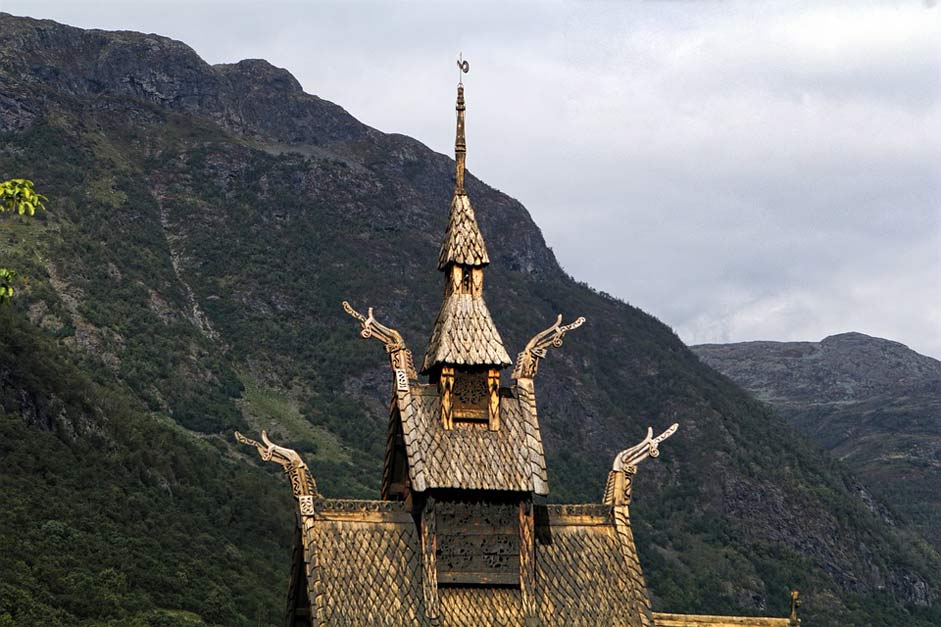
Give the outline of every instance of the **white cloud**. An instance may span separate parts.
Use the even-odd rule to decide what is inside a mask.
[[[761,339],[815,339],[852,329],[897,340],[941,358],[941,10],[916,3],[701,3],[457,4],[139,2],[109,3],[4,0],[5,11],[55,19],[86,27],[125,28],[161,33],[187,42],[212,63],[259,56],[294,73],[307,90],[338,103],[371,126],[414,136],[436,149],[448,153],[453,132],[454,55],[462,49],[473,67],[467,79],[469,166],[479,177],[525,202],[564,266],[576,277],[651,311],[691,342]]]

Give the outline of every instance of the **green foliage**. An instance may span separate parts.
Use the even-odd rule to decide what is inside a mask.
[[[23,215],[31,216],[35,214],[36,209],[45,210],[43,201],[48,200],[44,195],[36,193],[33,188],[33,182],[26,179],[12,179],[0,182],[0,212],[10,211]],[[17,279],[17,272],[0,266],[0,305],[13,297],[15,289],[14,284]]]
[[[216,450],[165,420],[148,415],[119,389],[94,383],[53,344],[7,310],[0,313],[0,485],[4,505],[0,510],[0,625],[248,625],[280,623],[282,600],[287,583],[291,517],[290,490],[271,474],[219,456]]]
[[[25,179],[12,179],[0,182],[0,212],[11,211],[23,215],[34,215],[37,209],[46,210],[43,201],[49,200],[43,195],[35,192],[33,181]]]
[[[16,271],[4,268],[0,268],[0,303],[4,303],[14,295],[14,284],[17,278],[17,274]]]

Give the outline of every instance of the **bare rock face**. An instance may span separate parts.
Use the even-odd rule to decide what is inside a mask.
[[[817,342],[753,342],[703,345],[692,347],[702,360],[768,403],[808,435],[824,445],[855,470],[871,492],[905,517],[913,519],[928,539],[941,549],[941,361],[917,353],[900,343],[857,333],[842,333]],[[922,595],[912,590],[913,599]]]
[[[370,130],[336,105],[305,93],[291,74],[262,60],[247,60],[234,64],[210,66],[187,45],[165,37],[128,32],[111,32],[73,28],[47,20],[22,20],[0,13],[0,26],[4,31],[4,43],[0,58],[5,66],[5,73],[27,88],[52,88],[59,94],[80,98],[118,96],[130,96],[161,107],[208,117],[230,129],[284,142],[319,144],[362,137]],[[35,111],[27,109],[7,114],[4,129],[21,128],[35,118]]]
[[[819,342],[771,342],[761,341],[730,344],[707,344],[693,347],[694,351],[705,361],[751,391],[761,399],[778,406],[793,404],[801,406],[835,404],[865,401],[886,394],[896,394],[901,390],[941,381],[941,362],[917,353],[900,343],[857,333],[844,333],[828,337]]]

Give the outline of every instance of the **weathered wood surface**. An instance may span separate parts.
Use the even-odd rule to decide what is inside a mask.
[[[653,612],[656,627],[791,627],[792,623],[789,618],[760,617],[748,617],[680,614]]]
[[[486,585],[520,585],[520,538],[518,504],[514,503],[495,503],[484,501],[467,501],[449,502],[442,499],[436,504],[437,532],[437,562],[439,583]]]
[[[384,343],[394,375],[381,501],[322,498],[301,456],[262,437],[263,444],[236,434],[240,441],[255,446],[263,460],[280,462],[290,479],[297,504],[297,534],[287,622],[294,627],[320,625],[617,625],[627,627],[795,627],[798,599],[795,591],[791,619],[712,616],[653,613],[635,546],[628,507],[637,462],[658,455],[657,445],[676,430],[676,425],[656,438],[651,435],[616,457],[602,504],[534,506],[533,495],[548,495],[548,478],[539,428],[533,380],[549,346],[560,346],[565,333],[583,324],[583,317],[563,326],[561,317],[530,341],[517,359],[514,388],[501,388],[499,369],[512,364],[483,298],[484,268],[490,260],[464,185],[465,154],[463,85],[459,87],[456,147],[456,185],[438,267],[445,273],[445,293],[421,371],[430,375],[429,385],[420,384],[402,335],[374,319],[372,308],[365,317],[344,302],[344,309],[361,323],[363,336]]]
[[[489,430],[485,422],[479,428],[457,425],[447,429],[442,418],[442,403],[433,391],[436,386],[413,386],[412,393],[402,399],[397,407],[406,451],[412,489],[419,492],[437,488],[481,489],[547,493],[546,466],[533,405],[526,397],[518,398],[513,389],[502,388],[498,390],[499,397],[500,425],[498,430]]]
[[[513,364],[509,356],[483,297],[475,297],[470,293],[452,292],[446,295],[435,322],[431,338],[423,363],[422,372],[427,373],[437,366],[443,364],[465,366],[489,366],[504,367]]]

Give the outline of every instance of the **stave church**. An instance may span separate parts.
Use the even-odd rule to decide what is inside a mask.
[[[563,625],[647,627],[797,627],[798,594],[793,591],[790,616],[779,618],[654,613],[632,534],[630,511],[633,478],[643,460],[659,455],[659,445],[678,430],[676,423],[655,437],[651,429],[643,440],[615,456],[605,485],[598,485],[598,503],[548,504],[550,485],[540,432],[535,383],[541,359],[586,321],[581,317],[564,324],[562,316],[530,340],[514,360],[510,358],[484,299],[484,277],[490,257],[464,184],[466,154],[464,85],[457,85],[456,173],[449,220],[436,265],[444,281],[443,300],[419,368],[400,334],[376,320],[370,308],[363,314],[344,301],[343,309],[358,322],[362,338],[379,340],[390,362],[390,419],[379,500],[330,499],[321,496],[304,460],[294,451],[274,444],[263,431],[261,443],[237,433],[238,441],[256,447],[262,459],[283,465],[296,500],[296,528],[285,624],[289,627],[395,625],[473,626],[490,625]],[[502,384],[501,372],[510,367],[509,386]]]

